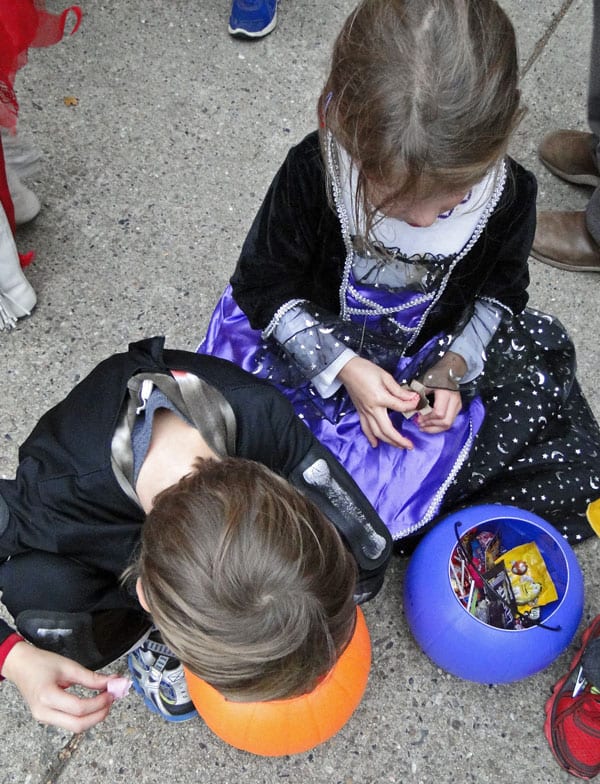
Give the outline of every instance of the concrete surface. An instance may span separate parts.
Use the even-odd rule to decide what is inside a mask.
[[[232,40],[226,33],[228,7],[225,0],[81,0],[86,14],[80,32],[52,49],[35,51],[18,79],[21,132],[43,151],[43,164],[34,184],[44,208],[35,222],[19,233],[20,250],[36,249],[38,257],[28,274],[40,298],[36,311],[12,333],[1,333],[0,474],[13,476],[18,446],[40,414],[102,358],[141,336],[166,333],[169,346],[193,349],[202,335],[212,307],[233,268],[241,242],[270,179],[289,146],[314,127],[314,104],[327,66],[330,44],[354,0],[281,0],[279,26],[270,37],[250,44]],[[573,654],[574,645],[547,670],[523,682],[494,688],[461,681],[435,668],[412,640],[402,612],[401,588],[406,562],[395,560],[382,594],[365,609],[374,644],[374,663],[366,696],[353,718],[335,738],[310,753],[282,759],[262,759],[234,750],[216,739],[199,720],[175,727],[150,714],[134,695],[116,705],[105,723],[79,737],[34,723],[11,684],[1,685],[3,708],[0,718],[0,784],[83,784],[105,782],[244,783],[437,784],[519,782],[542,784],[571,780],[555,764],[542,733],[544,701]],[[555,180],[537,161],[535,148],[545,131],[558,126],[585,129],[585,102],[591,9],[590,0],[504,0],[518,32],[524,69],[523,92],[529,111],[513,142],[512,153],[540,177],[540,206],[582,208],[588,193]],[[597,415],[600,407],[597,388],[600,276],[561,272],[532,261],[531,303],[560,316],[578,345],[581,381]],[[588,585],[583,627],[599,608],[599,544],[596,540],[577,549]],[[67,95],[78,98],[77,106],[64,105]]]

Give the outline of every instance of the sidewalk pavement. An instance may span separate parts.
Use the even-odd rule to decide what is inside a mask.
[[[315,102],[326,71],[331,43],[354,0],[281,0],[278,28],[268,38],[247,44],[227,36],[228,4],[215,0],[82,0],[85,15],[80,32],[51,49],[34,51],[17,81],[21,132],[43,151],[43,163],[34,186],[44,206],[35,222],[18,233],[20,250],[36,249],[37,259],[27,273],[40,298],[34,314],[10,333],[0,333],[0,364],[2,379],[0,475],[13,476],[17,461],[17,448],[41,413],[104,357],[145,335],[166,334],[168,346],[194,349],[202,335],[212,307],[231,273],[242,241],[267,186],[290,145],[315,126]],[[572,657],[573,645],[547,670],[520,683],[494,687],[461,681],[435,668],[412,640],[402,611],[401,588],[406,561],[394,560],[383,593],[365,609],[375,656],[366,696],[354,716],[337,736],[312,752],[288,758],[261,759],[225,746],[198,720],[175,727],[150,714],[134,694],[114,706],[107,721],[81,736],[36,725],[11,684],[2,684],[0,784],[97,784],[101,782],[251,784],[359,784],[494,784],[511,781],[545,784],[572,780],[554,762],[542,733],[544,700]],[[552,178],[536,159],[536,145],[547,130],[557,127],[584,128],[591,6],[590,0],[504,1],[519,35],[524,98],[529,109],[510,152],[539,176],[539,205],[564,209],[583,208],[589,193]],[[600,411],[597,377],[600,364],[600,276],[561,272],[532,260],[531,305],[559,315],[577,344],[581,383],[597,415]],[[587,597],[582,629],[600,609],[599,544],[596,540],[577,549],[586,579]]]

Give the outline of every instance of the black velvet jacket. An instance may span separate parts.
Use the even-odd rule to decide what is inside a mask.
[[[236,269],[231,279],[234,298],[255,329],[264,329],[270,322],[279,307],[292,299],[306,299],[335,314],[340,314],[339,295],[346,254],[338,217],[328,200],[325,167],[321,154],[318,135],[315,131],[291,149],[273,181],[244,243]],[[498,205],[474,247],[456,266],[441,297],[431,310],[413,349],[417,349],[440,330],[453,332],[470,318],[476,296],[487,297],[500,303],[512,313],[520,313],[527,303],[528,257],[534,234],[536,185],[534,176],[509,157],[507,182]]]
[[[289,402],[271,385],[256,378],[223,359],[183,351],[163,350],[164,338],[153,338],[130,345],[128,352],[116,354],[99,364],[65,399],[42,417],[20,449],[18,470],[15,480],[0,480],[0,562],[17,553],[40,550],[74,558],[93,568],[112,573],[118,579],[137,549],[145,516],[143,510],[119,485],[111,464],[111,443],[127,394],[127,383],[132,376],[145,372],[170,374],[170,368],[193,373],[219,391],[232,408],[236,424],[235,455],[260,462],[290,482],[315,502],[336,526],[358,562],[359,572],[357,591],[362,601],[372,597],[381,586],[391,551],[391,536],[371,505],[348,474],[296,416]],[[341,496],[320,486],[308,485],[303,471],[320,459],[326,461],[331,477],[348,501],[341,509],[336,502]],[[375,556],[369,556],[370,533],[375,531],[384,545]],[[0,620],[0,644],[13,630]]]

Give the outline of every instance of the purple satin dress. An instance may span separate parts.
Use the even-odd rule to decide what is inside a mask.
[[[425,434],[401,414],[389,412],[395,427],[413,442],[414,450],[404,450],[382,443],[373,449],[361,429],[358,414],[343,387],[329,399],[322,399],[308,381],[299,381],[290,368],[290,361],[282,358],[274,343],[262,339],[260,331],[252,329],[246,317],[236,304],[229,286],[219,301],[211,318],[206,336],[198,348],[198,352],[218,356],[233,362],[255,375],[269,380],[287,396],[299,417],[304,421],[321,443],[328,447],[351,475],[374,506],[396,540],[413,534],[433,519],[439,511],[446,492],[469,455],[474,438],[484,419],[484,406],[479,398],[473,399],[467,408],[460,412],[451,428],[441,434]],[[346,297],[349,310],[362,312],[351,316],[351,321],[372,335],[384,328],[385,319],[364,305],[366,300],[386,309],[386,316],[409,327],[418,324],[426,306],[421,296],[367,287],[359,301],[352,301],[352,291],[361,293],[361,286],[353,280]],[[394,377],[404,383],[408,364],[415,366],[415,357],[404,358],[399,350],[387,367],[395,367]],[[418,353],[429,354],[438,339],[434,339]]]

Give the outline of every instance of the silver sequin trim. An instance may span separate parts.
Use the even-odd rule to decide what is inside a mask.
[[[304,304],[309,301],[301,298],[297,298],[288,301],[280,306],[267,326],[261,334],[262,339],[265,340],[270,337],[281,319],[286,313],[297,305]]]

